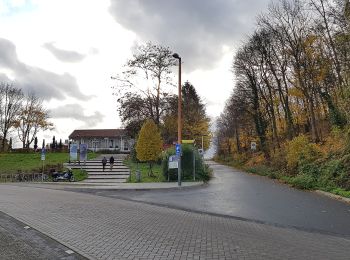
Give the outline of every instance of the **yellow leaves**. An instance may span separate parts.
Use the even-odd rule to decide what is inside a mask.
[[[322,153],[320,148],[317,144],[311,143],[310,142],[308,138],[304,135],[298,135],[300,136],[296,137],[292,140],[286,143],[286,156],[287,164],[288,168],[292,169],[296,169],[298,165],[301,160],[308,161],[313,161],[318,158],[319,158]]]
[[[329,154],[334,153],[332,154],[338,153],[342,153],[344,150],[346,146],[346,142],[343,141],[346,139],[344,132],[341,129],[337,128],[333,128],[330,134],[326,139],[323,146],[322,145],[322,149],[325,153]]]
[[[290,88],[288,92],[289,94],[289,96],[300,98],[303,98],[304,96],[303,92],[300,89],[293,87],[291,88]]]
[[[143,125],[140,131],[138,140],[136,146],[137,158],[141,161],[156,161],[159,157],[161,153],[162,149],[162,146],[163,142],[159,131],[157,126],[154,122],[153,120],[147,120]]]

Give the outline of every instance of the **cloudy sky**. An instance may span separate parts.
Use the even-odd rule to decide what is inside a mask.
[[[44,99],[55,125],[55,130],[46,132],[42,136],[49,140],[55,135],[57,139],[66,139],[75,128],[111,128],[122,127],[116,111],[116,101],[111,88],[115,83],[110,77],[121,71],[121,67],[131,55],[134,46],[149,41],[168,46],[182,57],[184,70],[183,79],[191,82],[207,105],[207,112],[213,118],[220,114],[233,86],[233,76],[230,70],[233,54],[242,41],[254,28],[256,15],[266,10],[269,0],[89,0],[0,0],[0,81],[12,81],[25,91],[33,91]]]

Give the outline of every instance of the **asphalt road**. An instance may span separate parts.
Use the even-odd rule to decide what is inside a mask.
[[[145,202],[194,211],[205,212],[220,214],[266,223],[283,226],[294,227],[306,230],[316,231],[340,235],[350,237],[350,205],[309,191],[300,191],[278,182],[264,177],[249,174],[221,165],[211,162],[211,166],[214,171],[215,178],[208,184],[200,187],[184,189],[132,191],[94,190],[80,190],[98,195]]]

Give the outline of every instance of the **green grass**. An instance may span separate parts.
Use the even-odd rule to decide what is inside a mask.
[[[350,191],[347,191],[343,189],[339,188],[336,188],[329,191],[330,192],[334,194],[339,195],[343,197],[350,198]]]
[[[76,182],[77,181],[81,181],[86,179],[88,175],[86,171],[84,170],[78,169],[74,169],[72,171]]]
[[[153,166],[153,173],[154,177],[150,177],[148,176],[149,168],[149,164],[147,163],[139,163],[138,166],[141,172],[141,182],[147,183],[154,182],[161,182],[165,181],[164,177],[162,173],[161,165],[155,164]],[[132,162],[130,159],[128,159],[124,161],[125,165],[126,165],[130,168],[131,172],[131,180],[127,181],[131,183],[136,183],[136,177],[137,163]]]
[[[34,173],[42,172],[43,162],[41,159],[41,153],[0,153],[0,173],[17,173],[18,171],[25,172],[36,172]],[[69,153],[47,153],[44,163],[46,169],[54,167],[60,168],[56,166],[62,166],[62,164],[68,161],[69,157]],[[88,159],[95,158],[97,154],[93,153],[88,153]]]

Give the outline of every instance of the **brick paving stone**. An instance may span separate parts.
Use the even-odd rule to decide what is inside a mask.
[[[0,189],[0,210],[20,220],[30,226],[46,234],[74,250],[93,259],[232,259],[349,259],[350,240],[345,238],[278,227],[206,214],[193,213],[175,209],[155,206],[141,203],[65,191],[3,185]]]

